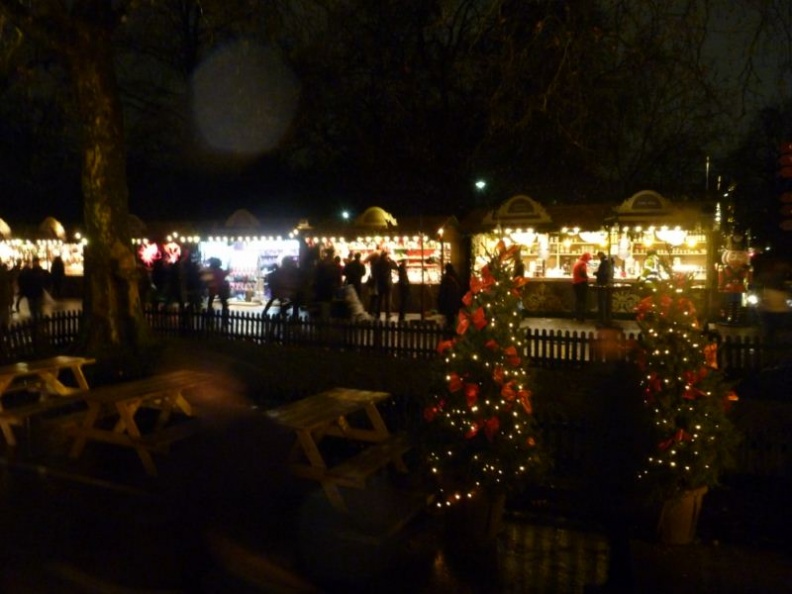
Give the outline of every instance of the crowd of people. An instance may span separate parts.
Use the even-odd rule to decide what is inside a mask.
[[[28,262],[18,261],[12,266],[0,262],[0,328],[8,326],[14,314],[20,313],[20,307],[24,301],[33,320],[43,316],[45,301],[60,298],[62,294],[63,280],[65,274],[63,260],[57,255],[50,264],[50,270],[45,270],[42,266],[39,257],[34,257]]]
[[[345,261],[331,249],[325,249],[319,256],[299,261],[287,256],[266,275],[268,291],[264,314],[277,302],[281,313],[297,316],[302,307],[321,317],[338,316],[332,308],[342,302],[346,308],[342,316],[360,320],[396,320],[404,322],[411,307],[411,286],[406,258],[396,262],[385,248],[362,257],[362,253],[353,253]],[[175,261],[156,260],[151,267],[139,266],[139,289],[142,302],[158,308],[176,306],[185,311],[212,311],[216,302],[220,303],[223,319],[227,320],[231,290],[228,273],[218,258],[210,258],[204,265],[196,255],[185,249]],[[49,271],[43,268],[38,257],[26,263],[19,263],[12,267],[0,265],[0,324],[7,326],[24,301],[33,318],[43,315],[45,302],[62,297],[64,272],[62,262],[58,257],[50,263]],[[453,329],[465,289],[459,276],[451,264],[445,264],[436,302],[437,312],[443,316],[448,330]]]
[[[150,270],[143,269],[140,274],[140,291],[142,300],[159,307],[167,307],[175,304],[184,309],[200,311],[204,308],[212,309],[215,299],[220,301],[223,314],[227,315],[231,293],[227,270],[223,269],[221,261],[217,258],[210,258],[205,266],[202,266],[189,250],[184,250],[175,262],[167,262],[161,259],[155,261]]]
[[[363,257],[361,253],[353,253],[345,261],[330,248],[314,259],[309,258],[299,263],[292,258],[286,258],[267,275],[269,297],[263,312],[268,313],[274,302],[278,301],[282,312],[293,308],[293,315],[297,315],[298,308],[303,306],[313,310],[320,317],[334,316],[333,307],[340,302],[346,307],[346,316],[356,320],[391,320],[394,315],[399,322],[404,322],[411,305],[411,286],[406,259],[395,261],[387,249],[382,249]],[[461,281],[451,265],[446,264],[438,297],[437,310],[447,318],[449,327],[454,321],[464,293]]]
[[[332,248],[327,248],[317,260],[303,263],[304,270],[308,271],[305,284],[305,290],[312,299],[314,308],[321,317],[329,317],[334,302],[343,301],[352,317],[358,319],[389,320],[395,309],[399,321],[405,321],[410,298],[410,283],[407,273],[406,261],[395,262],[387,249],[376,251],[363,258],[360,253],[355,253],[346,261],[336,254]],[[276,282],[270,284],[272,292],[280,288],[283,278],[277,278],[277,274],[283,270],[283,265],[280,270],[275,272]],[[397,299],[394,307],[394,285],[397,289]]]

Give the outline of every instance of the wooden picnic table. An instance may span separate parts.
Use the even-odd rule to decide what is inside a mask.
[[[13,447],[18,444],[12,426],[24,425],[33,416],[71,404],[77,399],[76,395],[90,389],[83,371],[83,366],[95,363],[95,359],[75,356],[57,356],[52,358],[21,362],[0,367],[0,430],[8,446]],[[39,393],[38,402],[8,408],[3,406],[3,396],[23,390]],[[63,383],[63,372],[70,372],[73,386]]]
[[[83,372],[83,366],[95,363],[95,359],[75,356],[56,356],[51,358],[29,361],[24,361],[0,367],[0,396],[10,392],[22,389],[39,392],[44,396],[50,395],[67,396],[90,388]],[[64,370],[71,373],[76,386],[68,386],[61,381],[61,375]],[[2,402],[0,397],[0,410],[2,410]]]
[[[193,407],[184,395],[187,390],[210,383],[213,378],[210,374],[188,370],[177,370],[127,382],[102,386],[79,394],[87,406],[87,411],[81,422],[73,429],[74,439],[69,456],[75,459],[81,456],[88,441],[98,441],[134,448],[148,475],[157,476],[157,470],[151,452],[164,452],[174,442],[193,434],[198,427],[194,420],[170,423],[174,412],[190,418],[194,416]],[[138,420],[140,409],[154,409],[158,411],[151,431],[142,431]],[[115,423],[111,426],[107,423],[108,417],[115,417]]]
[[[402,472],[407,470],[401,457],[410,447],[404,435],[391,435],[377,407],[378,404],[391,398],[388,392],[362,390],[346,388],[335,388],[267,411],[268,416],[281,425],[290,429],[296,433],[295,443],[291,451],[290,468],[295,475],[319,481],[330,502],[339,510],[347,509],[338,487],[364,488],[368,477],[391,462]],[[328,465],[319,443],[328,436],[371,444],[356,455],[333,466]],[[360,411],[366,414],[362,417],[367,420],[360,423]]]

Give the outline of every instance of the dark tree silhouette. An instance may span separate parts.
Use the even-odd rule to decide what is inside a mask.
[[[128,194],[122,108],[117,87],[114,62],[113,35],[116,27],[134,3],[87,0],[72,3],[53,0],[33,3],[1,0],[0,13],[6,34],[22,36],[22,42],[30,42],[65,69],[80,126],[79,137],[85,235],[88,241],[85,251],[85,281],[84,309],[86,316],[82,346],[90,353],[106,353],[109,348],[137,348],[145,342],[147,327],[143,318],[138,288],[136,263],[128,230]]]

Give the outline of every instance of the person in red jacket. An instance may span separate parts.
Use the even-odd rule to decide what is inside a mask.
[[[589,277],[587,268],[588,264],[592,257],[589,252],[584,252],[574,265],[572,271],[572,278],[574,297],[574,319],[580,322],[584,322],[587,314],[588,286]]]

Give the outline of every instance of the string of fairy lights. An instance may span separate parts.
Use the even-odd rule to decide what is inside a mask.
[[[651,408],[656,446],[639,473],[639,479],[659,478],[670,490],[694,488],[712,483],[716,480],[727,444],[717,443],[731,432],[725,413],[729,401],[736,399],[735,395],[724,387],[723,379],[716,368],[716,345],[707,341],[698,321],[694,305],[689,298],[684,277],[678,277],[674,281],[654,283],[652,293],[639,304],[637,317],[642,330],[644,359],[639,363],[644,372],[641,384],[646,405]]]
[[[472,496],[482,489],[503,489],[528,473],[540,458],[536,445],[537,426],[534,419],[527,373],[524,363],[525,343],[519,331],[522,280],[514,278],[513,251],[500,244],[495,253],[471,283],[471,291],[465,296],[454,338],[440,344],[444,356],[446,391],[438,396],[428,412],[428,418],[446,439],[429,453],[428,460],[439,490],[436,504],[442,507]]]

